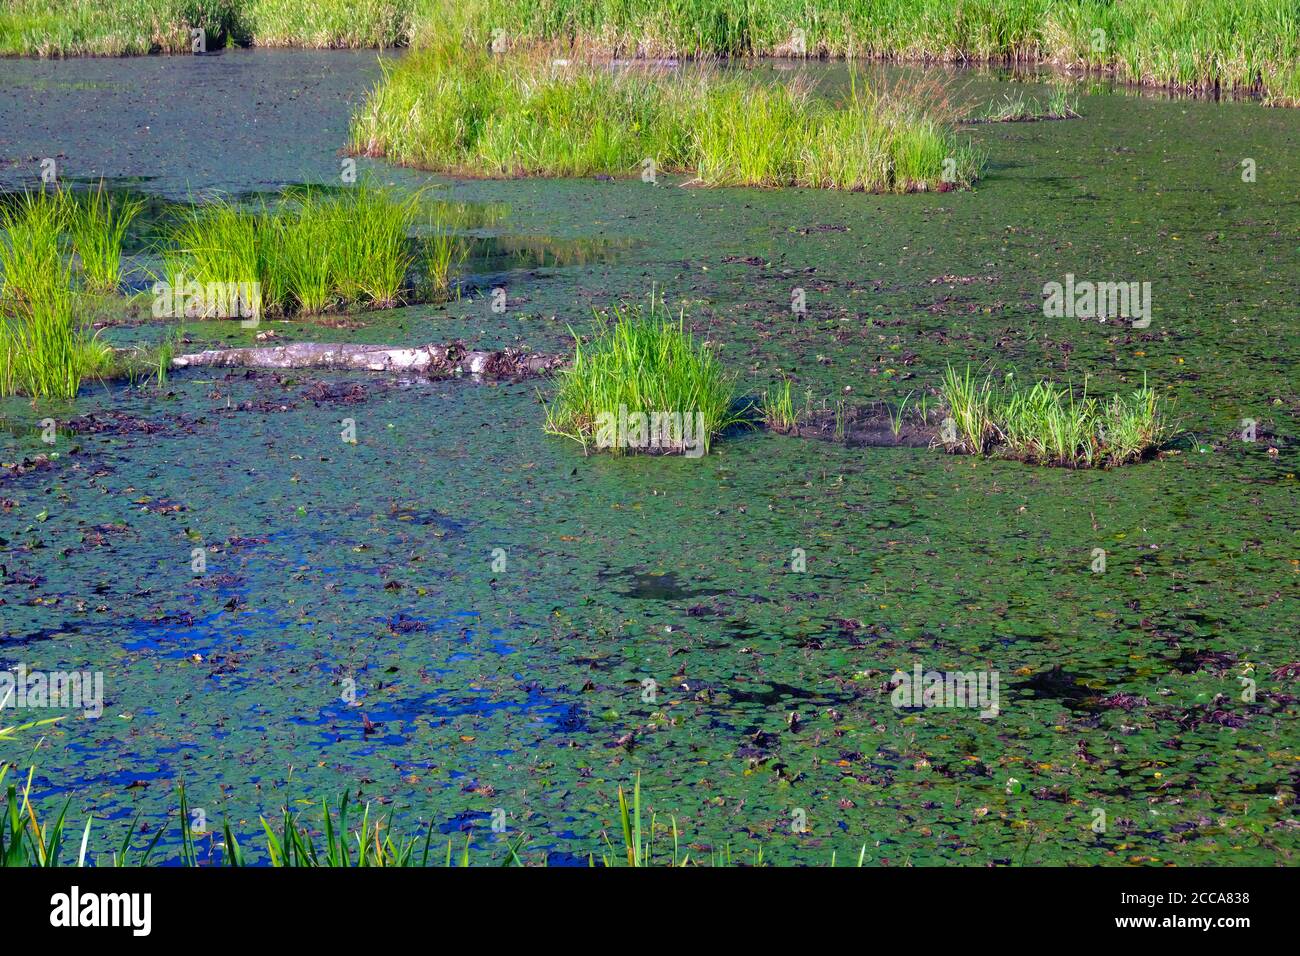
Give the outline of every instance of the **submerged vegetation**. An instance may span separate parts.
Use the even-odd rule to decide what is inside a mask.
[[[612,308],[612,319],[586,344],[575,334],[575,354],[571,366],[559,372],[556,393],[546,409],[544,431],[613,452],[638,451],[682,452],[692,456],[707,453],[713,437],[742,419],[734,407],[733,381],[706,345],[697,346],[685,326],[684,311],[674,318],[652,293],[648,310],[637,307]]]
[[[439,171],[491,176],[542,175],[554,176],[635,175],[652,180],[657,172],[684,173],[705,186],[801,186],[894,193],[968,185],[978,176],[983,160],[917,97],[855,89],[840,103],[818,95],[806,82],[760,84],[739,73],[705,69],[686,73],[585,62],[559,62],[533,55],[499,57],[480,50],[441,45],[389,67],[352,124],[352,148],[357,151]]]
[[[941,437],[946,445],[975,454],[1000,455],[1038,464],[1083,467],[1110,467],[1136,461],[1159,449],[1171,436],[1172,429],[1158,394],[1145,383],[1128,396],[1113,395],[1108,402],[1088,396],[1086,378],[1081,396],[1076,397],[1072,388],[1042,381],[1026,389],[1015,385],[1011,375],[999,386],[989,374],[981,380],[974,376],[969,367],[960,373],[949,366],[941,385],[942,397],[949,410],[950,431]]]
[[[1056,85],[1049,93],[1045,102],[1032,98],[1027,98],[1021,93],[1008,94],[988,107],[986,111],[971,122],[1024,122],[1078,118],[1077,98],[1070,96],[1068,92]]]

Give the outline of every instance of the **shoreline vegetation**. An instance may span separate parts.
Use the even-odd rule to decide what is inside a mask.
[[[762,84],[739,72],[706,68],[688,73],[642,66],[555,59],[537,53],[502,55],[449,43],[417,52],[389,67],[352,120],[352,151],[444,173],[493,177],[540,176],[635,176],[654,183],[660,173],[687,174],[690,185],[822,188],[872,192],[944,191],[971,186],[983,170],[983,154],[957,138],[952,110],[935,89],[878,92],[854,87],[840,102],[821,97],[804,81]]]
[[[5,0],[0,6],[0,55],[71,56],[193,52],[193,29],[203,29],[207,50],[227,45],[320,48],[425,47],[448,37],[481,48],[508,49],[547,44],[589,57],[696,58],[777,56],[1044,65],[1067,71],[1111,74],[1122,83],[1198,93],[1258,94],[1274,105],[1300,105],[1300,10],[1289,0],[997,0],[960,3],[944,0],[653,0],[472,0],[468,7],[445,0],[79,0]]]
[[[282,807],[278,826],[264,815],[258,817],[263,860],[253,860],[226,819],[219,829],[195,830],[185,785],[177,783],[175,811],[149,836],[138,812],[130,821],[121,843],[90,853],[95,818],[88,815],[83,829],[74,830],[67,819],[72,797],[67,798],[55,816],[45,815],[32,798],[33,766],[21,784],[4,782],[11,766],[0,762],[0,869],[27,867],[143,867],[162,864],[154,859],[163,836],[174,831],[177,845],[166,861],[185,867],[215,866],[240,867],[264,863],[273,868],[548,866],[549,852],[527,853],[531,834],[515,829],[492,835],[504,849],[498,853],[473,847],[474,832],[466,832],[464,844],[440,831],[434,844],[435,822],[431,820],[408,835],[398,833],[391,812],[372,815],[370,802],[357,808],[345,790],[335,802],[322,797],[309,814]],[[675,815],[661,815],[644,805],[639,772],[629,791],[617,786],[617,808],[611,808],[600,832],[599,849],[586,854],[587,867],[665,867],[764,865],[763,849],[733,857],[730,845],[708,851],[708,855],[684,846]],[[0,729],[0,739],[52,722],[46,720]],[[866,844],[856,853],[856,866],[865,864]],[[831,853],[828,865],[837,866],[837,853]]]
[[[277,203],[255,206],[220,199],[184,206],[156,252],[162,264],[152,288],[154,318],[177,321],[238,317],[253,327],[262,317],[311,316],[339,310],[383,309],[402,304],[441,301],[453,295],[453,275],[465,258],[455,208],[436,204],[426,211],[421,191],[401,197],[392,189],[360,183],[345,190],[307,187],[286,193]],[[90,334],[79,318],[87,302],[126,300],[122,259],[127,232],[143,205],[138,199],[113,195],[102,185],[92,191],[39,190],[8,196],[0,204],[0,396],[23,395],[33,399],[74,399],[83,380],[166,378],[179,342],[174,334],[151,349],[113,349]]]

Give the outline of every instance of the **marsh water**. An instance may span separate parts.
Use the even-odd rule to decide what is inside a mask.
[[[618,842],[615,793],[636,780],[661,823],[672,816],[693,858],[807,863],[872,862],[1244,864],[1296,861],[1298,619],[1300,584],[1297,460],[1300,111],[1140,95],[1079,84],[1080,120],[971,126],[966,134],[989,152],[987,175],[969,192],[883,196],[822,191],[682,188],[678,179],[464,181],[362,161],[363,171],[481,211],[460,299],[354,316],[345,324],[263,323],[279,338],[565,350],[598,308],[662,291],[752,395],[790,377],[800,404],[916,400],[952,363],[1083,385],[1101,396],[1149,382],[1174,402],[1182,436],[1160,459],[1108,472],[1032,467],[917,448],[863,449],[742,429],[701,458],[595,456],[541,431],[546,382],[403,381],[382,376],[186,371],[157,383],[88,385],[70,406],[5,402],[0,443],[0,666],[104,673],[104,714],[67,719],[0,745],[0,759],[35,768],[33,791],[55,809],[71,796],[73,830],[91,813],[105,861],[139,810],[139,843],[173,818],[177,780],[215,828],[226,818],[256,858],[260,822],[286,806],[319,825],[319,798],[347,791],[413,833],[427,823],[487,860],[523,833],[532,859],[583,863]],[[166,203],[213,190],[250,194],[337,177],[349,111],[380,74],[376,54],[231,52],[216,57],[0,63],[0,188],[36,183],[40,158],[56,155],[65,180],[108,180]],[[1043,316],[1043,285],[1066,277],[1152,283],[1151,326]],[[924,670],[998,673],[1000,712],[892,706],[891,674]],[[943,71],[955,94],[979,103],[1044,89],[1035,78]],[[236,322],[188,327],[193,348],[250,341]],[[162,336],[144,319],[107,324],[98,334],[116,345]],[[848,83],[849,66],[810,65],[825,88]],[[507,311],[493,312],[489,287],[506,289]],[[45,417],[59,423],[54,446],[40,440]],[[805,290],[807,314],[791,314],[792,290]],[[206,548],[206,571],[192,572],[194,547]]]

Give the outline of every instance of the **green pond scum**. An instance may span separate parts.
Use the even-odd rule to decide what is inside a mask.
[[[7,386],[0,401],[0,743],[0,862],[8,864],[381,865],[1292,866],[1298,862],[1300,536],[1298,501],[1300,114],[1241,100],[1159,95],[1051,74],[857,62],[747,61],[715,67],[833,100],[855,89],[924,89],[974,119],[1069,108],[1070,122],[970,122],[958,135],[986,160],[973,189],[878,193],[814,188],[695,188],[688,173],[460,179],[347,152],[382,71],[372,53],[216,49],[207,57],[0,62],[0,208],[17,216],[49,157],[98,239],[78,241],[52,222],[26,222],[37,243],[5,247],[7,329],[54,329],[38,347],[5,346],[27,368],[68,369],[86,342],[130,371]],[[184,352],[315,343],[602,357],[606,375],[426,377],[397,369],[171,367]],[[281,256],[280,308],[257,316],[155,315],[156,283],[176,261],[220,254],[252,269]],[[709,413],[707,454],[602,454],[567,439],[597,414],[654,399],[642,412]],[[575,1],[518,20],[541,41],[578,26],[622,56],[651,20],[633,3],[622,20]],[[966,31],[972,50],[1051,60],[1042,23],[1085,4],[1025,4],[1006,32]],[[716,37],[664,20],[663,51],[766,53],[789,20]],[[402,211],[376,238],[331,217],[370,183]],[[393,29],[321,27],[320,43],[432,43],[415,13]],[[294,39],[290,3],[228,3],[229,24],[272,24]],[[0,38],[32,40],[51,5],[23,0],[0,13]],[[50,38],[47,53],[100,52],[89,13]],[[1237,49],[1232,85],[1269,73],[1289,41],[1273,34],[1257,63]],[[810,53],[854,35],[850,16],[807,35]],[[1195,86],[1205,64],[1180,60],[1170,40],[1167,75]],[[1133,2],[1105,8],[1124,22],[1169,24]],[[166,29],[116,52],[180,49]],[[218,207],[231,228],[176,235]],[[188,131],[195,115],[229,119],[201,140]],[[280,232],[241,216],[291,210]],[[229,26],[208,32],[258,44],[256,28]],[[1112,467],[1059,468],[1085,451]],[[391,267],[372,284],[353,271],[382,260]],[[207,84],[166,79],[184,70],[206,70]],[[1154,75],[1139,56],[1119,77]],[[1011,1],[966,10],[1015,13]]]

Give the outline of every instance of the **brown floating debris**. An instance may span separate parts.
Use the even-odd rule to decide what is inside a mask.
[[[360,370],[386,372],[413,372],[434,376],[468,374],[496,378],[512,378],[544,374],[568,361],[567,357],[532,353],[512,348],[495,351],[468,349],[461,343],[407,347],[345,343],[294,343],[281,346],[236,348],[204,351],[175,357],[171,363],[178,368],[203,366],[281,369],[305,369]]]

